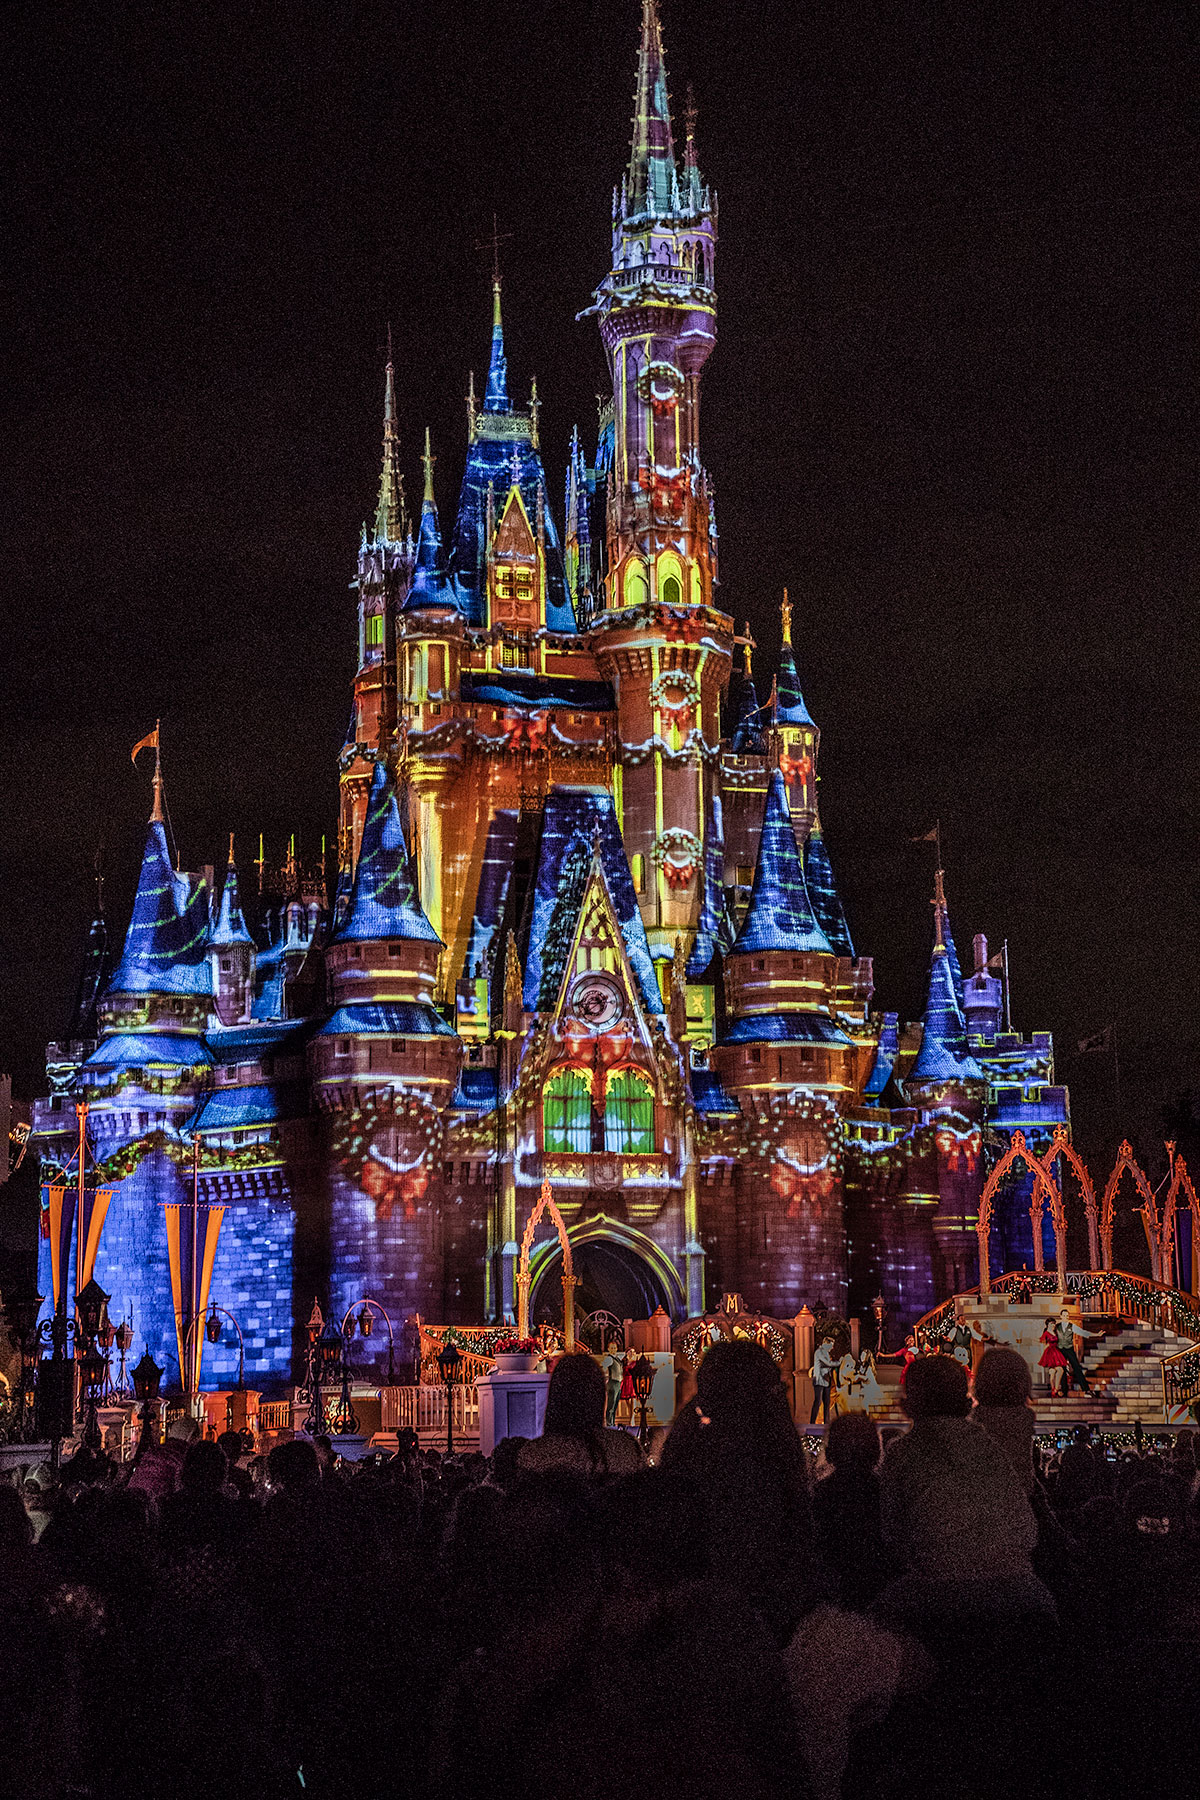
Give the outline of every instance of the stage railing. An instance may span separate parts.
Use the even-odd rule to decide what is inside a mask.
[[[1087,1313],[1135,1319],[1159,1328],[1167,1328],[1200,1344],[1200,1313],[1196,1296],[1146,1277],[1119,1270],[1068,1271],[1066,1298],[1079,1300]],[[1031,1297],[1054,1299],[1059,1292],[1055,1275],[1031,1271],[1011,1271],[990,1281],[992,1294],[1028,1287]],[[952,1328],[956,1300],[976,1298],[980,1289],[976,1286],[939,1304],[916,1323],[917,1342],[945,1337]]]
[[[292,1402],[287,1400],[260,1402],[257,1417],[259,1434],[274,1434],[292,1428]]]
[[[448,1390],[444,1385],[427,1385],[385,1388],[381,1390],[381,1429],[386,1432],[408,1429],[415,1430],[421,1439],[445,1436],[447,1427],[447,1391],[452,1399],[454,1435],[464,1439],[479,1438],[479,1399],[474,1383],[455,1385]]]

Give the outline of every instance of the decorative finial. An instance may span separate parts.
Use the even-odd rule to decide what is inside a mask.
[[[424,473],[424,481],[423,504],[432,505],[434,500],[433,479],[433,469],[436,459],[431,450],[431,439],[430,428],[426,425],[422,461]]]
[[[228,865],[231,869],[234,865],[234,838],[235,834],[231,831],[229,834]]]
[[[781,608],[782,634],[782,641],[785,646],[791,647],[792,643],[791,631],[792,613],[792,607],[788,597],[788,590],[784,587]]]
[[[532,378],[530,406],[531,428],[531,445],[536,450],[539,446],[539,424],[540,402],[538,396],[536,376]]]
[[[686,88],[685,111],[685,168],[690,169],[696,167],[695,138],[698,112],[693,85],[689,82]]]
[[[752,681],[752,652],[757,646],[752,634],[750,622],[746,621],[742,643],[744,663],[744,674],[747,681]]]
[[[477,411],[477,405],[475,389],[473,368],[469,373],[468,389],[466,400],[468,415],[468,423],[469,435],[473,440],[475,432]]]

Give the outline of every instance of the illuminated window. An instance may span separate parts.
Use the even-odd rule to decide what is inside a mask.
[[[630,860],[631,874],[635,892],[639,894],[644,891],[645,875],[645,857],[640,853],[635,853]]]
[[[635,1070],[618,1070],[607,1083],[604,1120],[606,1150],[617,1154],[644,1154],[655,1150],[653,1089],[649,1079]]]
[[[375,613],[368,616],[366,623],[367,632],[366,640],[368,647],[379,647],[383,645],[384,639],[384,619],[382,614]]]
[[[749,865],[737,865],[736,881],[737,885],[745,887],[752,886],[753,882],[753,868]]]
[[[350,1043],[349,1039],[340,1039],[337,1044],[336,1053],[339,1057],[348,1057],[350,1054]]]
[[[648,589],[645,575],[639,565],[633,564],[626,569],[624,581],[624,601],[626,606],[640,606],[648,600]]]
[[[666,576],[662,583],[661,596],[663,604],[672,607],[679,607],[682,603],[682,589],[678,579],[674,574]]]
[[[585,1153],[591,1150],[591,1094],[587,1077],[579,1070],[565,1069],[551,1076],[543,1091],[543,1133],[544,1147],[547,1152],[564,1152]]]

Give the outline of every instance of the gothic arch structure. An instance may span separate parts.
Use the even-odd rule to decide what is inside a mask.
[[[1112,1242],[1114,1223],[1114,1203],[1122,1174],[1128,1170],[1144,1203],[1137,1210],[1142,1217],[1151,1245],[1151,1259],[1153,1264],[1155,1257],[1154,1245],[1158,1235],[1157,1209],[1154,1196],[1146,1176],[1134,1156],[1132,1146],[1128,1140],[1122,1140],[1114,1167],[1105,1188],[1101,1203],[1100,1218],[1100,1238],[1103,1270],[1112,1269]],[[1151,1229],[1155,1237],[1150,1238]]]
[[[1067,1225],[1063,1189],[1054,1178],[1054,1162],[1061,1155],[1073,1171],[1079,1183],[1088,1226],[1090,1268],[1097,1269],[1101,1266],[1099,1224],[1095,1190],[1089,1171],[1071,1142],[1068,1129],[1064,1124],[1054,1126],[1052,1144],[1041,1160],[1048,1179],[1058,1195],[1058,1213],[1052,1208],[1052,1216],[1055,1220],[1056,1250],[1058,1245],[1060,1215],[1063,1242],[1060,1263],[1065,1270],[1065,1238]]]
[[[1035,1194],[1049,1199],[1053,1217],[1056,1208],[1061,1209],[1061,1196],[1042,1164],[1028,1147],[1023,1131],[1018,1130],[1013,1133],[1008,1148],[989,1174],[980,1198],[977,1225],[979,1264],[979,1291],[982,1298],[990,1294],[990,1272],[988,1243],[994,1196],[1005,1175],[1018,1163],[1024,1163],[1034,1177]],[[1037,1218],[1035,1224],[1035,1244],[1039,1236],[1041,1201],[1035,1198]],[[1063,1249],[1061,1255],[1065,1258],[1065,1228],[1062,1234]],[[1058,1228],[1056,1219],[1056,1240]]]
[[[527,1220],[521,1244],[517,1275],[518,1303],[518,1337],[525,1338],[529,1336],[530,1256],[533,1236],[543,1213],[548,1212],[555,1226],[563,1255],[564,1349],[569,1354],[575,1347],[574,1320],[574,1289],[576,1284],[570,1240],[566,1226],[552,1193],[549,1181],[543,1179],[539,1197]]]

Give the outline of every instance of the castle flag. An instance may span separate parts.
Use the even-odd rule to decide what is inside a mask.
[[[155,721],[157,726],[134,746],[131,755],[131,760],[135,765],[137,757],[142,750],[148,748],[153,748],[157,753],[159,749],[159,722]]]
[[[1101,1052],[1111,1050],[1114,1046],[1114,1026],[1110,1024],[1098,1032],[1085,1037],[1078,1040],[1077,1047],[1079,1053]]]

